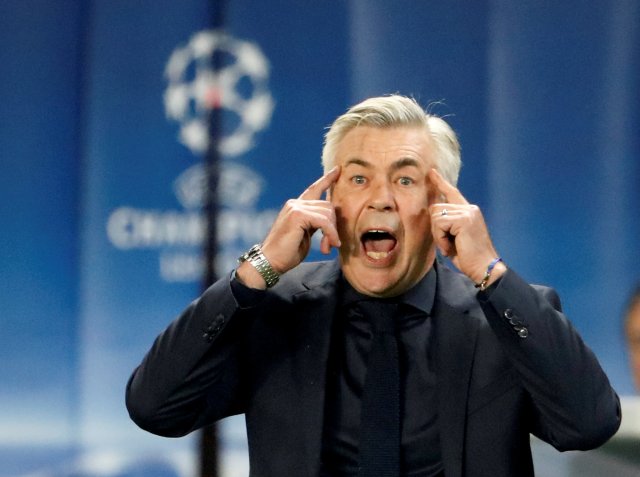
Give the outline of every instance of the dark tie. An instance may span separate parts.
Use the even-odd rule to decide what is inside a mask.
[[[368,359],[366,376],[363,390],[361,414],[361,434],[359,456],[360,469],[358,477],[398,477],[400,469],[400,382],[397,339],[394,317],[397,308],[396,304],[372,300],[358,303],[360,310],[372,322],[373,339]]]

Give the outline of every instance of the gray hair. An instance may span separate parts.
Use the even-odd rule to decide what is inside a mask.
[[[352,107],[345,113],[337,118],[333,123],[326,134],[322,154],[322,164],[326,173],[334,166],[336,150],[340,142],[349,131],[359,126],[370,126],[382,128],[405,127],[411,127],[424,128],[430,135],[434,142],[437,159],[436,168],[449,183],[456,186],[461,165],[460,145],[454,131],[443,119],[425,112],[415,99],[398,95],[391,95],[370,98]]]

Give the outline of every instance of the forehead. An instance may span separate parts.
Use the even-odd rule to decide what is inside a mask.
[[[339,143],[336,152],[336,164],[343,164],[353,159],[359,159],[374,163],[389,161],[395,161],[408,158],[415,159],[419,162],[429,166],[433,164],[434,150],[433,142],[427,130],[419,127],[405,127],[383,128],[368,126],[358,126],[349,131]]]

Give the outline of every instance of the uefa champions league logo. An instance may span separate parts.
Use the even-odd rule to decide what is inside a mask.
[[[188,44],[173,51],[165,70],[165,75],[169,83],[164,94],[164,104],[167,117],[180,123],[179,140],[195,154],[200,154],[206,151],[209,144],[209,135],[206,119],[207,113],[213,109],[221,109],[225,115],[225,124],[232,124],[231,130],[225,132],[219,143],[219,152],[226,156],[237,156],[249,150],[253,145],[253,136],[268,125],[274,108],[274,101],[267,87],[269,62],[255,43],[236,39],[221,31],[200,31],[193,35]],[[214,72],[213,55],[218,55],[221,60],[221,66]]]
[[[239,254],[265,236],[278,213],[276,209],[259,209],[257,205],[266,183],[262,176],[249,165],[243,165],[236,158],[254,147],[254,136],[269,125],[274,107],[274,101],[268,88],[269,62],[256,44],[237,39],[219,30],[196,32],[186,45],[177,47],[169,57],[164,73],[168,83],[163,96],[166,117],[180,123],[179,140],[196,155],[204,153],[210,145],[207,117],[215,108],[221,112],[224,128],[217,144],[220,155],[237,160],[221,162],[219,188],[218,244],[220,249],[215,261],[220,273],[232,269]],[[203,274],[203,259],[201,252],[206,226],[201,210],[205,191],[206,173],[204,165],[200,162],[187,168],[173,182],[173,192],[183,209],[150,209],[123,204],[110,212],[106,225],[107,236],[112,245],[122,251],[157,249],[160,278],[167,282],[196,282]],[[213,65],[214,55],[220,60],[215,71]]]

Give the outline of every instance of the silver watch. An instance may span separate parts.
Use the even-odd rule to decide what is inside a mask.
[[[279,281],[279,275],[273,268],[262,252],[260,244],[254,244],[248,251],[238,258],[238,263],[249,262],[255,268],[265,281],[268,289],[272,287]]]

